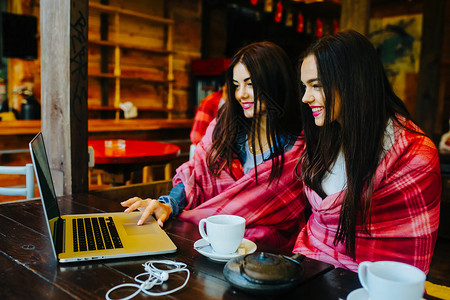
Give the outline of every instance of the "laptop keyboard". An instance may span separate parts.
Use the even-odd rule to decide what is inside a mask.
[[[93,217],[89,218],[82,218],[72,219],[73,229],[74,252],[83,251],[101,250],[108,249],[123,248],[123,246],[114,223],[112,217]]]

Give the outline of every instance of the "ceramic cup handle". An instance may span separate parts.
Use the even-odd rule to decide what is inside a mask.
[[[206,240],[209,244],[210,242],[207,235],[205,231],[205,224],[207,220],[205,219],[201,219],[199,223],[199,230],[200,234],[204,240]]]
[[[365,262],[361,262],[358,267],[358,274],[359,280],[364,289],[367,291],[369,290],[367,283],[367,270],[371,263],[372,262],[366,261]]]

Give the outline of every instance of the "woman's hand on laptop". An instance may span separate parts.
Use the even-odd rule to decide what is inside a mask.
[[[172,212],[170,205],[162,203],[157,200],[148,198],[149,199],[142,199],[138,197],[134,197],[120,203],[122,206],[128,208],[124,212],[128,213],[133,211],[137,209],[141,211],[142,215],[137,224],[138,225],[142,225],[149,216],[153,214],[161,228],[166,220],[167,220]]]

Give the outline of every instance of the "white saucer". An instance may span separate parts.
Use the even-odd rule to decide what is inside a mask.
[[[368,294],[364,288],[361,288],[354,290],[347,296],[347,300],[370,300],[370,298]],[[425,300],[425,298],[422,298],[422,300]]]
[[[194,244],[194,249],[198,251],[201,254],[207,257],[212,260],[220,262],[226,262],[232,258],[240,256],[241,255],[237,252],[230,254],[222,254],[215,252],[205,239],[201,239],[197,240]],[[250,254],[256,251],[257,247],[255,243],[247,239],[243,239],[242,243],[246,250],[245,254]]]
[[[365,289],[364,288],[361,288],[354,290],[347,296],[347,300],[370,300],[369,296]]]

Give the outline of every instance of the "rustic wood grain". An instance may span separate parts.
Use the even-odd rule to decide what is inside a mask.
[[[331,265],[307,258],[302,262],[304,273],[302,281],[292,290],[283,295],[267,297],[249,295],[233,287],[225,280],[222,271],[225,264],[211,261],[193,249],[194,242],[200,238],[196,225],[174,219],[167,222],[164,228],[178,248],[177,253],[143,257],[64,264],[58,264],[53,257],[50,241],[45,233],[45,222],[39,199],[14,203],[0,204],[0,260],[5,276],[0,276],[0,298],[15,298],[12,291],[19,290],[18,295],[31,295],[31,299],[65,299],[70,297],[85,299],[104,299],[106,292],[111,288],[122,283],[132,283],[134,277],[143,271],[142,264],[151,259],[167,259],[186,263],[191,273],[190,280],[184,289],[164,299],[282,299],[332,299],[345,298],[349,292],[356,288],[360,287],[356,273],[341,269],[334,269]],[[62,213],[86,213],[102,211],[119,211],[123,209],[118,202],[93,195],[80,194],[63,196],[58,199],[59,206]],[[162,290],[175,287],[183,282],[184,274],[172,274],[169,281],[163,286]],[[111,296],[116,298],[128,296],[133,290],[124,289]],[[140,294],[132,299],[148,299],[146,295]],[[270,250],[261,246],[258,250]],[[20,279],[11,274],[20,274]],[[426,295],[425,299],[434,299]]]
[[[55,185],[57,194],[69,194],[73,192],[83,192],[88,190],[88,180],[87,151],[80,151],[76,149],[87,149],[87,138],[88,134],[87,119],[87,58],[88,0],[55,3],[48,0],[43,0],[40,5],[41,11],[40,20],[41,24],[42,96],[42,129],[46,143],[50,166],[54,176]]]

